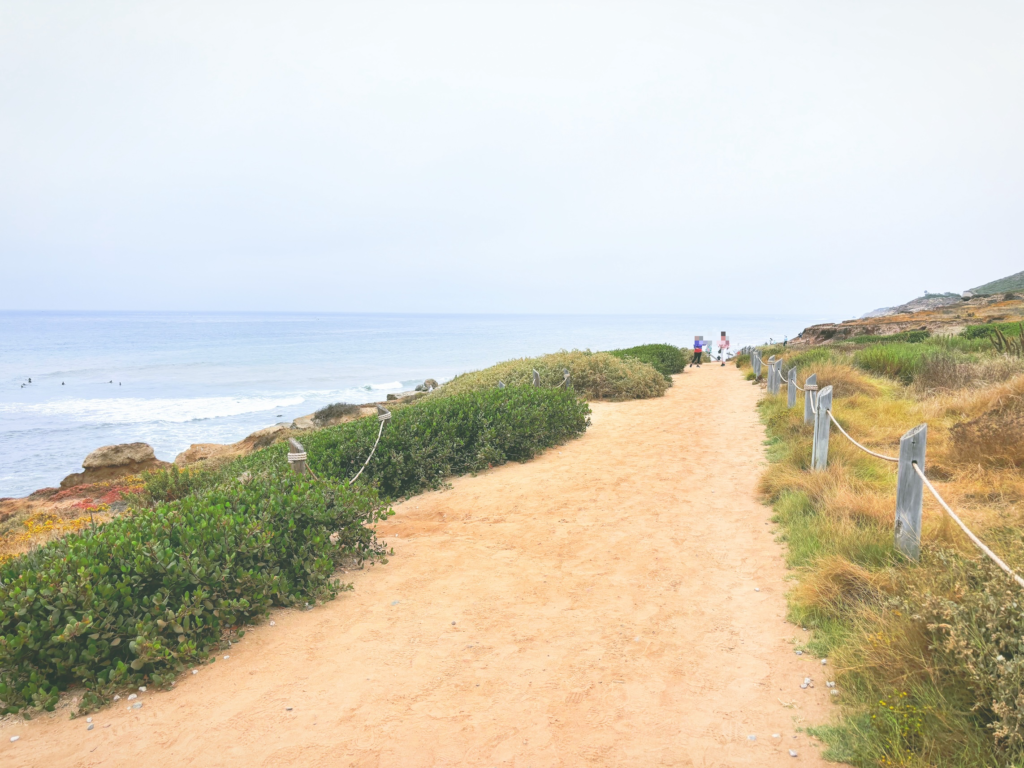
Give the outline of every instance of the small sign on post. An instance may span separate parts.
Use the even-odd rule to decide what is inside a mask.
[[[814,416],[814,406],[817,394],[817,383],[816,374],[812,374],[806,378],[804,388],[805,392],[804,413],[804,424],[812,423]]]
[[[920,476],[914,471],[913,464],[917,464],[921,471],[925,471],[925,463],[927,432],[927,424],[922,424],[907,432],[900,441],[894,538],[896,549],[911,559],[918,560],[920,553],[922,511],[924,486]]]
[[[832,388],[830,384],[818,393],[814,426],[811,468],[815,470],[824,470],[827,465],[831,421],[829,414],[832,398]]]
[[[293,438],[289,438],[288,442],[290,450],[287,455],[287,459],[290,467],[293,471],[301,475],[306,474],[307,468],[307,454],[303,445]]]

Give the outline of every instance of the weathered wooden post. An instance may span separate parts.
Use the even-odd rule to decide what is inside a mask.
[[[540,387],[540,376],[539,372],[535,369],[533,369],[532,374],[532,386],[536,387]]]
[[[567,368],[563,368],[563,382],[567,390],[572,388],[571,374]]]
[[[917,560],[920,554],[923,494],[924,488],[922,478],[914,471],[913,464],[916,463],[923,473],[925,466],[927,424],[922,424],[907,432],[900,441],[897,487],[897,499],[895,521],[895,545],[898,550],[912,559]]]
[[[755,380],[760,379],[761,365],[761,360],[759,351],[755,349],[751,354],[751,362],[753,371],[755,375]]]
[[[832,398],[832,388],[829,384],[818,395],[815,415],[811,465],[813,470],[824,470],[827,465],[831,421],[829,415]]]
[[[814,404],[816,401],[817,391],[816,374],[812,374],[806,378],[804,388],[805,393],[804,414],[804,423],[807,424],[812,422],[814,415]]]
[[[795,366],[790,368],[787,374],[787,403],[789,409],[795,407],[796,399],[796,379],[797,369]]]
[[[307,468],[307,454],[303,445],[293,438],[289,438],[288,442],[290,450],[287,455],[287,460],[292,471],[302,475],[306,474]]]
[[[781,388],[783,376],[782,375],[782,370],[783,360],[779,359],[774,363],[773,382],[773,390],[772,394],[779,394]]]
[[[498,389],[502,389],[506,388],[506,386],[504,382],[500,380],[499,381],[497,387]]]

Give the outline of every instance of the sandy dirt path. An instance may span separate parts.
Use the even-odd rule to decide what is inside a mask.
[[[397,552],[389,564],[350,574],[356,590],[312,611],[279,610],[216,663],[180,679],[173,691],[140,693],[141,709],[128,712],[123,700],[94,715],[95,729],[62,713],[25,723],[7,718],[0,729],[0,764],[7,766],[396,766],[768,766],[823,765],[817,743],[796,728],[828,719],[827,667],[808,655],[796,656],[789,640],[807,636],[784,620],[786,571],[754,486],[765,457],[755,407],[758,393],[733,366],[687,370],[663,399],[593,406],[593,426],[585,436],[525,464],[513,464],[454,481],[452,490],[419,496],[401,505],[380,532]],[[799,688],[808,675],[817,687]]]

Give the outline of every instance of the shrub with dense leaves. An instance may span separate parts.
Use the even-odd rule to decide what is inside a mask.
[[[165,684],[188,664],[206,659],[228,633],[275,606],[332,598],[343,586],[332,577],[341,561],[384,561],[385,552],[368,525],[388,516],[374,489],[345,487],[300,477],[283,469],[217,484],[174,501],[132,511],[96,529],[70,535],[0,565],[0,703],[8,713],[27,707],[54,708],[59,691],[77,683],[89,689],[81,706],[91,708],[116,687],[142,683]]]
[[[571,391],[521,386],[465,392],[447,397],[426,399],[393,412],[392,420],[386,424],[378,446],[362,477],[375,482],[383,493],[393,498],[440,486],[447,477],[484,469],[510,461],[526,461],[546,448],[582,434],[589,424],[589,406]],[[342,481],[355,475],[370,454],[380,429],[377,419],[364,419],[315,432],[303,438],[311,469],[319,476]],[[259,471],[260,467],[284,465],[287,448],[280,444],[235,462],[233,469]]]
[[[690,360],[691,353],[670,344],[647,344],[629,348],[613,350],[609,353],[621,359],[632,358],[649,364],[666,377],[683,371]]]
[[[610,353],[573,350],[569,352],[563,351],[534,358],[523,358],[507,361],[482,370],[459,375],[428,397],[436,399],[464,392],[497,387],[499,380],[510,386],[530,384],[534,369],[540,374],[541,388],[557,387],[563,380],[563,368],[570,372],[574,390],[588,399],[605,399],[622,400],[663,396],[669,383],[653,366],[634,357],[620,358]]]
[[[964,679],[978,701],[977,709],[1006,757],[1024,758],[1024,612],[1021,608],[1020,588],[1013,580],[988,561],[971,563],[952,553],[939,553],[956,582],[947,595],[925,595],[920,614],[934,640],[934,648],[945,674]]]

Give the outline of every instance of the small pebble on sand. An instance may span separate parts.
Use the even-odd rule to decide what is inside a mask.
[[[147,689],[146,686],[141,686],[137,689],[141,692],[146,692]]]
[[[230,658],[230,655],[224,655],[223,658],[224,659],[226,660]]]
[[[792,750],[789,750],[789,755],[794,758],[798,756],[798,753],[794,750],[790,749]]]
[[[802,651],[798,650],[794,652],[796,653],[796,655],[800,656],[802,655]]]
[[[756,735],[749,735],[748,738],[749,741],[755,741],[756,739]]]
[[[821,665],[826,665],[827,663],[827,659],[821,659]]]
[[[10,738],[10,742],[14,742],[18,741],[20,737],[18,736],[13,736],[11,737]]]
[[[94,720],[90,717],[85,721],[88,723],[92,723],[93,721]]]
[[[270,626],[276,626],[276,622],[275,621],[271,621],[270,624]]]
[[[134,709],[139,709],[144,705],[140,702],[137,702],[131,706]]]
[[[755,592],[760,592],[760,588],[759,587],[755,587]]]
[[[293,709],[293,707],[289,707],[291,706],[287,707],[286,706],[286,711],[292,711]]]
[[[779,734],[774,734],[773,733],[772,738],[781,738],[781,735]]]
[[[451,623],[452,626],[455,626],[457,622],[453,621]]]
[[[87,730],[92,730],[94,729],[94,725],[92,724],[90,724],[87,726]]]
[[[115,695],[113,699],[115,702],[121,699],[122,698],[118,695]]]
[[[198,670],[192,668],[191,673],[194,675],[198,674]]]
[[[129,701],[133,700],[137,698],[137,694],[133,693],[129,695],[128,698]]]

